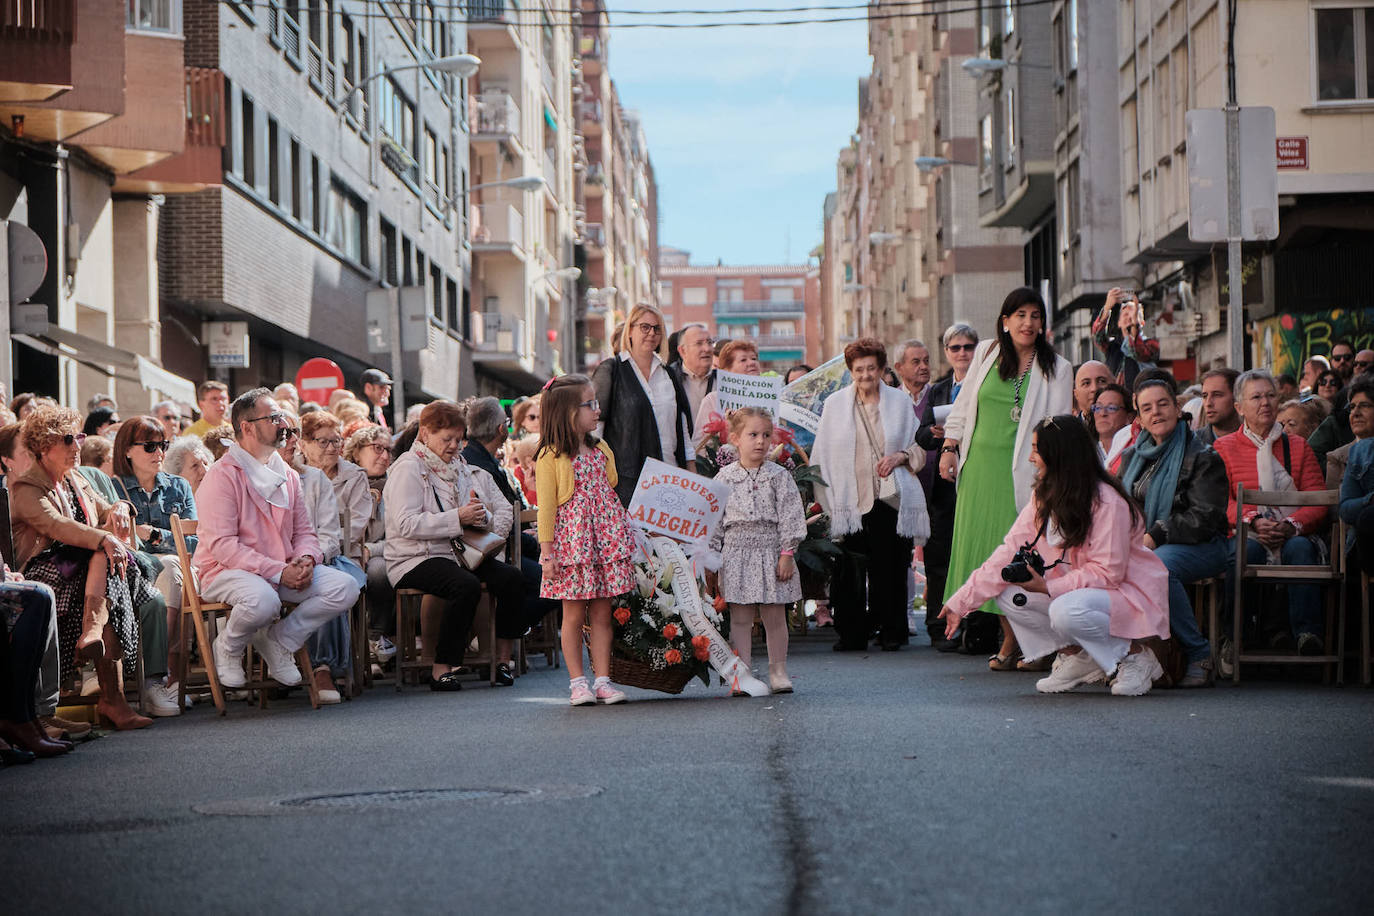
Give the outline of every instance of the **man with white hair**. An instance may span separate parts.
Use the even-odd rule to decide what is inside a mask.
[[[232,689],[246,684],[242,652],[250,641],[266,661],[271,677],[287,686],[303,681],[293,657],[313,632],[329,620],[347,611],[359,596],[359,586],[349,574],[323,565],[324,558],[303,500],[301,480],[276,453],[288,434],[288,420],[264,387],[242,394],[233,404],[230,416],[236,442],[210,469],[196,492],[199,540],[193,561],[201,576],[202,593],[208,601],[229,603],[234,608],[213,646],[213,659],[221,684]],[[281,618],[282,601],[296,602],[295,610]]]
[[[174,400],[164,400],[154,405],[152,409],[152,415],[162,427],[164,435],[169,443],[181,436],[180,429],[181,410]]]
[[[687,396],[693,418],[698,415],[701,403],[707,394],[714,390],[716,371],[713,367],[714,354],[714,342],[706,325],[701,323],[691,323],[683,327],[679,333],[677,347],[680,362],[669,367],[668,371],[675,375]]]
[[[1278,420],[1277,384],[1268,370],[1256,369],[1240,374],[1235,383],[1235,402],[1242,421],[1239,429],[1217,439],[1213,447],[1225,462],[1228,479],[1228,517],[1233,533],[1237,520],[1236,486],[1267,491],[1317,491],[1325,489],[1323,470],[1311,448],[1302,438],[1285,434]],[[1318,565],[1321,554],[1313,536],[1321,533],[1328,521],[1325,506],[1248,508],[1246,518],[1251,530],[1247,540],[1247,563],[1279,562],[1286,565]],[[1270,648],[1282,648],[1294,642],[1300,655],[1319,655],[1324,652],[1320,587],[1314,585],[1288,586],[1289,613],[1287,622],[1260,621],[1269,631]],[[1236,538],[1229,542],[1230,568],[1234,569]],[[1228,675],[1228,654],[1222,651],[1221,674]],[[1228,580],[1228,596],[1237,585]],[[1226,608],[1234,606],[1228,597]]]

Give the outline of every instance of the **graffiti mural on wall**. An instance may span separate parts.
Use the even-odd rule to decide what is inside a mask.
[[[1304,361],[1312,355],[1329,355],[1332,344],[1340,340],[1350,341],[1356,351],[1374,348],[1374,309],[1350,310],[1337,309],[1333,311],[1277,315],[1255,323],[1252,344],[1253,365],[1270,368],[1275,373],[1290,373],[1297,376]]]

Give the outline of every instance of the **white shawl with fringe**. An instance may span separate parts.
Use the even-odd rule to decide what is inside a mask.
[[[859,434],[855,419],[855,385],[850,385],[835,392],[825,401],[811,457],[820,470],[826,485],[818,490],[818,497],[830,515],[830,533],[834,538],[860,530],[863,521],[859,511],[854,462],[855,446]],[[882,421],[885,454],[907,451],[915,441],[917,423],[911,399],[904,391],[880,385],[879,411]],[[922,486],[906,464],[894,470],[900,499],[898,511],[897,533],[922,546],[930,536],[930,523]]]

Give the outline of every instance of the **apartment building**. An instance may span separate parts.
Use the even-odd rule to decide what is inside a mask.
[[[1274,107],[1281,154],[1278,159],[1279,235],[1276,241],[1244,245],[1242,298],[1250,322],[1278,312],[1300,324],[1310,315],[1344,315],[1348,332],[1367,347],[1374,338],[1374,180],[1367,138],[1374,134],[1374,62],[1367,37],[1374,33],[1374,6],[1366,2],[1320,2],[1316,0],[1249,0],[1239,5],[1234,32],[1238,104]],[[1163,347],[1181,369],[1227,357],[1226,322],[1242,318],[1230,308],[1225,246],[1189,242],[1186,109],[1221,107],[1226,101],[1228,5],[1217,0],[1123,0],[1119,8],[1117,50],[1122,258],[1138,268]],[[1332,330],[1297,342],[1298,354],[1263,353],[1262,361],[1292,365],[1310,353],[1328,353]]]
[[[144,409],[165,396],[193,400],[191,383],[161,368],[176,355],[163,347],[158,302],[159,212],[164,195],[195,189],[196,184],[167,185],[148,174],[160,163],[204,142],[207,127],[187,116],[187,99],[199,99],[204,75],[183,61],[183,26],[179,3],[144,0],[0,0],[0,220],[33,230],[46,248],[47,271],[31,301],[47,308],[24,309],[25,320],[11,328],[9,356],[13,374],[11,391],[36,391],[58,397],[65,404],[82,407],[91,391],[113,392],[126,411]]]
[[[688,251],[663,247],[659,265],[659,295],[669,334],[690,323],[704,323],[715,337],[750,338],[757,343],[763,369],[781,371],[808,358],[807,313],[818,313],[820,292],[819,275],[807,265],[713,266],[691,266]]]
[[[578,120],[572,104],[575,73],[574,31],[565,7],[545,2],[522,7],[514,0],[480,0],[468,4],[468,47],[484,61],[474,81],[473,132],[471,137],[473,337],[474,359],[481,392],[508,395],[529,394],[546,380],[576,364],[575,319],[579,308],[574,222]],[[526,176],[543,176],[543,185],[532,190],[510,183]]]
[[[578,364],[586,372],[614,351],[613,331],[635,303],[658,304],[657,264],[658,260],[657,190],[643,124],[637,112],[622,107],[609,66],[610,35],[607,12],[603,0],[582,0],[579,21],[580,82],[575,86],[578,126],[584,141],[586,167],[579,185],[579,266],[583,266],[584,303],[577,318]]]

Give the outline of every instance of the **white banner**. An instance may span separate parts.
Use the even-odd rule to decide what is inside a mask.
[[[776,415],[779,397],[782,387],[782,378],[775,375],[749,375],[717,370],[715,390],[723,413],[743,407],[760,407]]]
[[[699,475],[690,473],[656,459],[647,459],[639,476],[628,511],[631,522],[650,534],[667,536],[686,543],[707,544],[723,514],[730,492],[730,485]]]
[[[671,563],[673,570],[673,593],[676,603],[675,608],[687,629],[694,636],[707,636],[710,666],[732,687],[754,697],[771,695],[770,687],[753,676],[735,653],[733,649],[709,621],[702,608],[700,589],[691,564],[678,544],[666,537],[653,537],[651,541],[655,554],[666,563]]]

